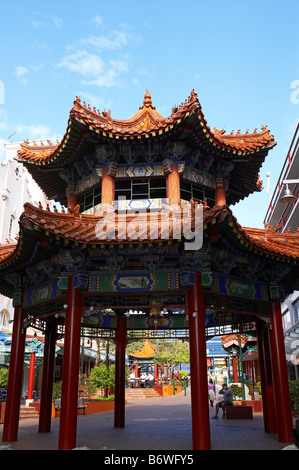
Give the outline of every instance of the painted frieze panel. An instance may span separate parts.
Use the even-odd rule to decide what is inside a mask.
[[[92,313],[88,310],[89,311],[85,311],[84,320],[84,326],[92,328],[110,328],[114,329],[117,328],[117,318],[114,316],[104,315],[100,315],[95,312],[92,312]]]
[[[171,315],[157,316],[159,317],[148,315],[131,315],[126,319],[127,329],[154,329],[158,328],[167,329],[184,329],[188,328],[188,318],[184,315]],[[118,325],[118,318],[115,316],[103,315],[98,311],[94,311],[86,310],[84,316],[84,326],[92,328],[110,328],[115,329]]]
[[[163,315],[157,316],[147,315],[139,316],[131,315],[127,321],[127,329],[157,329],[155,328],[164,329],[183,329],[188,328],[187,319],[186,315],[167,315],[161,316]]]
[[[59,289],[57,281],[54,280],[50,282],[41,286],[36,286],[36,287],[25,290],[23,296],[23,307],[26,307],[35,305],[49,301],[59,297],[64,293]]]
[[[123,200],[121,199],[116,201],[112,201],[113,207],[114,205],[117,210],[123,210],[121,211],[128,210],[148,210],[157,209],[161,210],[163,206],[163,204],[168,204],[170,199],[166,198],[156,198],[154,199],[145,199]]]
[[[98,171],[93,173],[87,177],[82,179],[76,184],[75,193],[78,194],[79,194],[91,188],[99,183],[99,178],[103,177],[101,173],[100,175]]]
[[[232,324],[248,322],[253,320],[248,316],[234,312],[228,311],[223,312],[218,310],[219,311],[215,311],[212,313],[208,313],[205,317],[205,323],[206,327],[210,327],[214,326]]]
[[[128,165],[124,166],[120,166],[116,169],[115,176],[117,178],[126,178],[141,177],[162,176],[164,175],[164,171],[162,165],[142,165],[138,166],[132,165]]]
[[[137,292],[164,291],[178,289],[180,285],[179,280],[179,273],[157,273],[153,274],[147,273],[142,274],[117,274],[113,275],[109,274],[89,275],[88,290],[90,292]]]
[[[193,169],[186,167],[184,173],[184,177],[188,180],[206,187],[215,188],[216,186],[215,179],[213,175],[205,174]]]
[[[219,275],[220,276],[214,276],[212,286],[212,291],[222,294],[228,295],[232,297],[238,297],[250,299],[255,300],[268,300],[268,290],[266,285],[263,285],[257,282],[241,279],[228,277]]]

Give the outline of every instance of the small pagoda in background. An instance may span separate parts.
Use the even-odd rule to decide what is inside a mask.
[[[155,384],[159,383],[158,382],[159,376],[158,365],[154,359],[157,357],[155,352],[155,348],[149,340],[146,340],[141,350],[137,350],[134,352],[128,352],[128,357],[129,367],[132,373],[133,372],[137,381],[137,385],[140,386],[140,378],[142,373],[146,372],[146,373],[150,372],[154,377]]]

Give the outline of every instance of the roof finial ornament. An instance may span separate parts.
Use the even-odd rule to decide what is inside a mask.
[[[148,106],[152,106],[151,94],[150,96],[149,92],[147,88],[146,93],[144,97],[143,105]]]
[[[155,109],[155,108],[152,104],[151,96],[148,90],[149,89],[147,89],[145,94],[143,102],[143,106],[141,107],[140,108],[140,109],[145,107]]]

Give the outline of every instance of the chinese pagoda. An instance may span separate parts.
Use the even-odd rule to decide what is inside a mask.
[[[53,208],[25,204],[17,243],[0,246],[0,293],[13,299],[15,311],[3,442],[17,441],[20,398],[26,329],[29,325],[44,331],[45,343],[39,424],[39,432],[50,432],[55,345],[57,338],[64,338],[64,344],[59,449],[76,448],[78,374],[81,336],[111,338],[116,344],[115,368],[116,372],[114,427],[125,427],[125,350],[127,341],[164,334],[166,338],[189,337],[192,386],[191,395],[193,450],[211,449],[207,383],[206,338],[224,334],[222,328],[230,326],[235,333],[257,335],[260,359],[265,432],[277,433],[281,442],[292,441],[292,429],[280,304],[285,295],[298,288],[299,234],[279,233],[270,225],[263,229],[241,228],[229,207],[263,188],[258,173],[268,153],[277,144],[266,126],[251,133],[210,129],[204,117],[198,97],[194,91],[165,118],[158,113],[147,90],[139,110],[128,120],[113,119],[111,111],[101,112],[76,98],[61,142],[35,143],[24,142],[17,158],[29,171],[49,199],[57,202]],[[274,401],[285,405],[275,407]]]

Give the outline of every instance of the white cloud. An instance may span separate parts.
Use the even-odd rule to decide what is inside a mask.
[[[95,54],[91,54],[85,50],[77,50],[77,51],[64,57],[55,67],[64,68],[69,70],[85,77],[92,78],[92,79],[83,81],[84,84],[109,87],[117,84],[117,77],[122,73],[128,71],[128,65],[126,61],[122,60],[109,60],[108,66],[101,57]]]
[[[31,20],[31,22],[32,26],[36,29],[40,29],[40,30],[45,28],[46,27],[46,23],[43,21]]]
[[[49,136],[51,136],[51,129],[49,126],[41,124],[35,124],[29,125],[19,124],[15,126],[16,134],[20,134],[24,136],[24,138],[28,138],[30,140],[40,140],[53,139]]]
[[[138,68],[136,72],[137,72],[137,74],[143,77],[148,78],[152,80],[155,78],[153,73],[148,69],[144,67],[140,67],[142,68]]]
[[[55,27],[58,29],[62,28],[63,24],[63,22],[62,18],[54,16],[51,16],[50,19]]]
[[[127,45],[129,41],[129,35],[125,32],[116,30],[111,33],[110,38],[103,35],[97,36],[91,36],[87,38],[80,41],[80,43],[85,44],[89,44],[100,50],[106,49],[111,50],[115,50]]]
[[[44,65],[45,64],[41,63],[37,65],[33,65],[29,67],[35,72],[38,72],[42,70],[44,66]]]
[[[107,100],[103,98],[100,96],[88,93],[85,91],[80,91],[76,93],[76,96],[79,96],[82,101],[84,100],[87,103],[91,105],[91,107],[95,107],[101,111],[106,109],[111,109],[113,102],[112,100]]]
[[[15,69],[15,74],[18,80],[25,86],[27,85],[28,81],[26,77],[26,76],[29,72],[28,69],[22,66],[16,66]]]
[[[97,14],[93,19],[92,17],[91,23],[94,23],[97,27],[102,25],[104,22],[103,23],[103,18],[99,15]]]
[[[58,29],[62,28],[63,24],[63,22],[62,18],[54,16],[47,16],[41,19],[32,19],[31,22],[32,25],[35,29],[44,30],[50,27],[50,28],[54,28]]]
[[[15,69],[15,74],[18,80],[25,86],[28,84],[28,78],[29,70],[30,68],[30,70],[34,72],[38,72],[42,70],[45,64],[41,63],[37,65],[33,65],[29,66],[29,69],[22,66],[16,66]]]
[[[109,87],[117,85],[117,79],[120,74],[128,71],[128,64],[124,61],[111,60],[109,63],[109,67],[101,74],[94,80],[87,81],[83,82],[89,85],[95,85],[100,87],[104,86]]]
[[[56,65],[56,67],[65,68],[73,72],[76,72],[84,76],[96,76],[104,72],[104,61],[98,55],[88,53],[86,50],[79,50],[74,53],[66,56]]]

